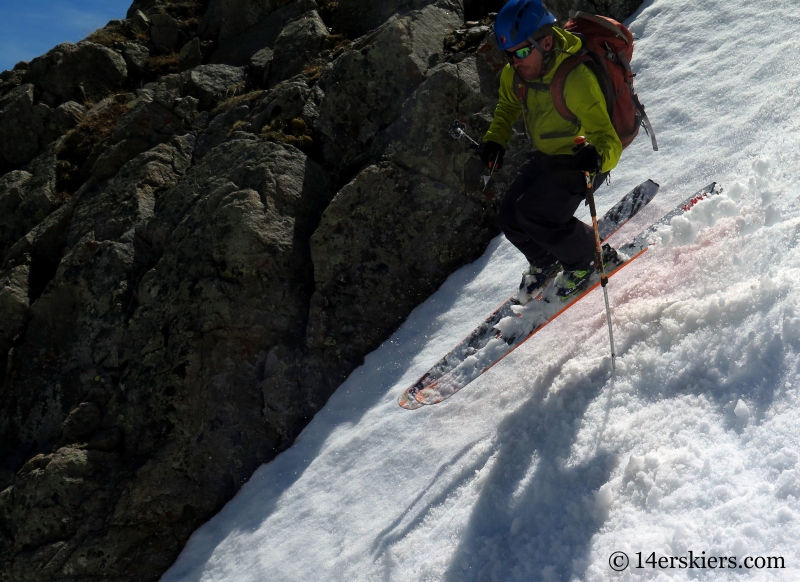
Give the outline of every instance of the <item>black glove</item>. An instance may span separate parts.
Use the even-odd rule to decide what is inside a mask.
[[[584,172],[595,173],[599,173],[602,166],[602,160],[595,146],[590,143],[586,142],[581,145],[573,147],[573,161],[575,168]]]
[[[491,169],[494,164],[494,170],[500,170],[503,165],[503,157],[505,153],[505,149],[498,143],[492,141],[488,141],[483,143],[480,154],[481,155],[481,159],[486,166]]]

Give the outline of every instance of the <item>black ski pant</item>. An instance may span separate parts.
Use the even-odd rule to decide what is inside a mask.
[[[498,225],[508,240],[521,251],[532,265],[546,267],[558,260],[567,270],[587,268],[594,259],[595,243],[593,228],[572,216],[586,196],[587,190],[584,174],[573,167],[572,155],[551,156],[535,151],[521,166],[517,175],[505,194],[499,208]],[[595,188],[604,182],[606,174],[598,174],[594,179]]]

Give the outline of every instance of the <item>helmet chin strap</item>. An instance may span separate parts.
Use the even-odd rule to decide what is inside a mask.
[[[539,51],[542,56],[542,75],[548,69],[552,54],[552,52],[545,50],[540,43],[531,36],[527,40],[527,42],[530,42],[532,47]]]
[[[531,37],[527,39],[527,42],[530,42],[532,47],[536,49],[541,53],[543,57],[546,55],[546,52],[538,41],[537,41],[532,37]]]

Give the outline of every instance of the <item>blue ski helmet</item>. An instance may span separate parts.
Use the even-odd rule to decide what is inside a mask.
[[[497,15],[494,28],[497,41],[501,50],[506,50],[523,42],[531,37],[539,28],[556,22],[556,18],[546,9],[541,0],[509,0]]]

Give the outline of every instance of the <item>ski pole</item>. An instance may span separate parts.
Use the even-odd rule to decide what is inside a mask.
[[[485,191],[496,167],[501,152],[497,152],[495,159],[491,166],[490,173],[488,176],[484,176],[484,188],[482,192],[486,192]]]
[[[462,137],[466,138],[470,143],[470,148],[480,151],[482,147],[479,143],[467,134],[464,130],[465,124],[458,120],[456,120],[451,124],[449,132],[450,136],[457,140]],[[487,188],[497,164],[500,155],[499,151],[496,155],[494,163],[491,165],[490,174],[482,176],[484,183],[484,187],[482,191],[483,193]]]
[[[464,131],[465,125],[464,123],[459,121],[460,120],[455,120],[451,125],[449,133],[451,137],[457,140],[461,137],[465,137],[471,143],[471,147],[474,149],[481,150],[481,145]]]
[[[603,254],[593,191],[593,183],[589,172],[583,172],[586,181],[587,191],[587,201],[589,205],[595,237],[595,251],[596,261],[599,261],[601,278],[601,285],[603,289],[611,349],[612,375],[615,373],[615,360],[616,356],[611,317],[610,306],[607,289],[608,279],[605,270],[603,258]],[[587,142],[584,136],[577,136],[574,141],[575,145],[572,151],[577,151],[585,146]]]

